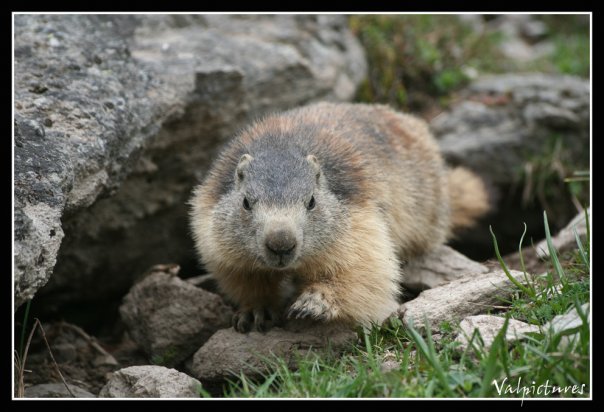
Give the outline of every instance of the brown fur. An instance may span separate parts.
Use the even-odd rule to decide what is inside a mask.
[[[452,215],[451,220],[451,224],[454,229],[470,227],[474,225],[477,219],[489,211],[489,201],[486,188],[484,182],[469,170],[461,167],[457,167],[449,172],[449,190],[451,202],[451,209]]]
[[[449,173],[425,122],[413,116],[394,112],[386,106],[321,103],[267,117],[253,124],[232,142],[214,164],[204,183],[195,189],[192,199],[191,223],[197,248],[207,269],[215,275],[222,290],[241,307],[234,321],[237,330],[246,331],[252,322],[261,330],[267,313],[279,313],[288,301],[290,314],[313,317],[324,321],[338,320],[368,324],[382,321],[396,309],[401,276],[400,262],[424,253],[446,241],[455,226],[466,227],[487,210],[486,193],[480,179],[467,170],[458,168]],[[242,251],[241,237],[223,223],[230,219],[241,219],[239,226],[245,226],[246,213],[237,202],[236,210],[222,210],[217,204],[235,191],[234,172],[242,155],[256,150],[254,144],[261,144],[268,135],[273,139],[287,139],[318,158],[328,190],[339,198],[337,205],[319,200],[317,207],[330,208],[339,223],[329,230],[334,237],[320,252],[300,256],[296,264],[285,269],[271,269]],[[305,220],[299,209],[280,208],[286,218]],[[268,208],[266,219],[270,219],[274,209]],[[313,236],[311,227],[303,236]]]

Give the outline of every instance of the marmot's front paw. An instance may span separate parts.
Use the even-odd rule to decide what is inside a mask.
[[[235,313],[232,318],[232,325],[237,332],[246,333],[253,329],[257,331],[262,332],[269,330],[273,326],[279,323],[281,319],[280,313],[272,309],[263,307],[261,308],[250,309],[244,310],[240,310]]]
[[[302,293],[291,306],[287,313],[287,317],[291,319],[300,319],[309,318],[322,321],[328,321],[332,320],[337,316],[338,312],[337,308],[330,292],[324,292],[314,288],[312,288]]]

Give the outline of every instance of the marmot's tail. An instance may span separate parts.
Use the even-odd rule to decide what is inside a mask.
[[[489,208],[489,198],[485,184],[480,177],[467,169],[461,167],[457,167],[449,171],[449,187],[451,210],[451,226],[453,231],[463,228],[470,227],[474,225],[477,219],[488,212]]]

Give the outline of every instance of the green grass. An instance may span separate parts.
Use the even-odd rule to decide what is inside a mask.
[[[375,327],[369,331],[359,330],[360,342],[346,350],[341,356],[334,354],[311,353],[297,361],[298,369],[292,372],[284,361],[277,358],[266,361],[270,371],[263,379],[254,381],[243,376],[230,384],[223,395],[227,397],[343,397],[407,397],[500,397],[496,385],[510,384],[514,389],[520,381],[525,393],[506,393],[502,390],[501,397],[521,398],[540,397],[534,392],[542,385],[566,387],[574,385],[577,393],[584,383],[583,395],[576,393],[556,394],[551,396],[589,396],[590,387],[589,374],[590,355],[588,322],[584,316],[576,345],[564,345],[563,336],[552,334],[543,327],[541,333],[531,333],[528,339],[509,343],[505,338],[506,323],[488,351],[481,346],[479,336],[475,334],[469,347],[462,354],[455,339],[459,326],[453,322],[443,322],[436,330],[423,335],[413,329],[405,327],[400,320],[393,318],[382,327]],[[576,253],[561,261],[549,240],[551,259],[551,270],[542,277],[526,273],[527,283],[509,302],[509,310],[495,314],[540,325],[571,308],[589,301],[589,243],[578,242]],[[381,364],[387,360],[395,360],[400,366],[390,371],[382,371]],[[543,214],[546,237],[550,239],[547,217]],[[503,259],[500,264],[507,270]],[[436,332],[439,339],[432,338]]]
[[[554,46],[554,50],[551,56],[539,59],[526,69],[541,71],[574,75],[584,77],[589,77],[590,62],[589,55],[590,42],[589,33],[589,24],[581,24],[581,20],[586,18],[586,16],[545,15],[540,17],[545,22],[549,29],[548,37],[552,42]]]
[[[492,63],[501,58],[495,46],[501,36],[476,33],[455,16],[447,15],[356,15],[350,17],[350,28],[357,36],[366,51],[369,68],[368,79],[363,83],[357,96],[360,101],[388,103],[396,107],[414,110],[420,110],[431,104],[435,98],[445,98],[451,92],[468,83],[467,70],[488,70],[493,68]]]
[[[358,90],[357,101],[389,104],[398,109],[417,111],[428,109],[435,104],[446,106],[450,101],[451,93],[460,89],[470,81],[470,73],[481,74],[538,71],[549,73],[570,74],[585,77],[589,77],[589,26],[581,22],[582,17],[570,15],[544,15],[536,17],[543,21],[548,29],[544,40],[552,43],[554,49],[551,54],[529,62],[513,61],[503,55],[498,46],[505,40],[503,32],[476,32],[454,15],[354,15],[349,18],[349,26],[365,49],[368,63],[368,77]]]

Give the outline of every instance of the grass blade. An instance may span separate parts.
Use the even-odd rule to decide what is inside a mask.
[[[558,258],[556,249],[553,245],[552,239],[549,228],[546,211],[544,211],[544,225],[546,236],[546,240],[550,256],[550,259],[553,265],[555,270],[559,277],[563,285],[567,284],[567,281],[565,273],[562,267]]]
[[[27,322],[29,315],[31,300],[29,300],[26,305],[25,310],[21,333],[19,351],[19,356],[22,360],[23,356],[23,352],[25,340]]]
[[[498,248],[498,244],[494,233],[491,226],[488,226],[493,239],[495,251],[498,260],[504,272],[508,278],[515,286],[521,290],[526,294],[531,297],[535,297],[535,292],[529,288],[526,287],[516,280],[511,274],[505,263],[502,258]]]
[[[521,268],[523,272],[525,281],[528,286],[527,287],[531,290],[533,294],[532,296],[536,296],[536,291],[534,285],[529,281],[523,256],[522,249],[523,240],[526,234],[527,230],[527,226],[525,222],[523,222],[524,228],[523,233],[520,239],[518,251],[520,260]]]
[[[408,330],[412,339],[420,351],[428,361],[434,370],[437,378],[441,384],[442,387],[448,397],[454,397],[454,393],[452,392],[442,367],[438,359],[438,355],[435,353],[433,345],[428,345],[422,337],[412,325],[409,325]],[[426,330],[429,330],[429,325],[426,323]]]
[[[583,263],[588,270],[589,270],[590,267],[589,260],[585,251],[583,247],[582,241],[581,241],[577,231],[576,228],[573,228],[573,233],[574,231],[575,238],[579,252],[579,256],[580,256]]]

